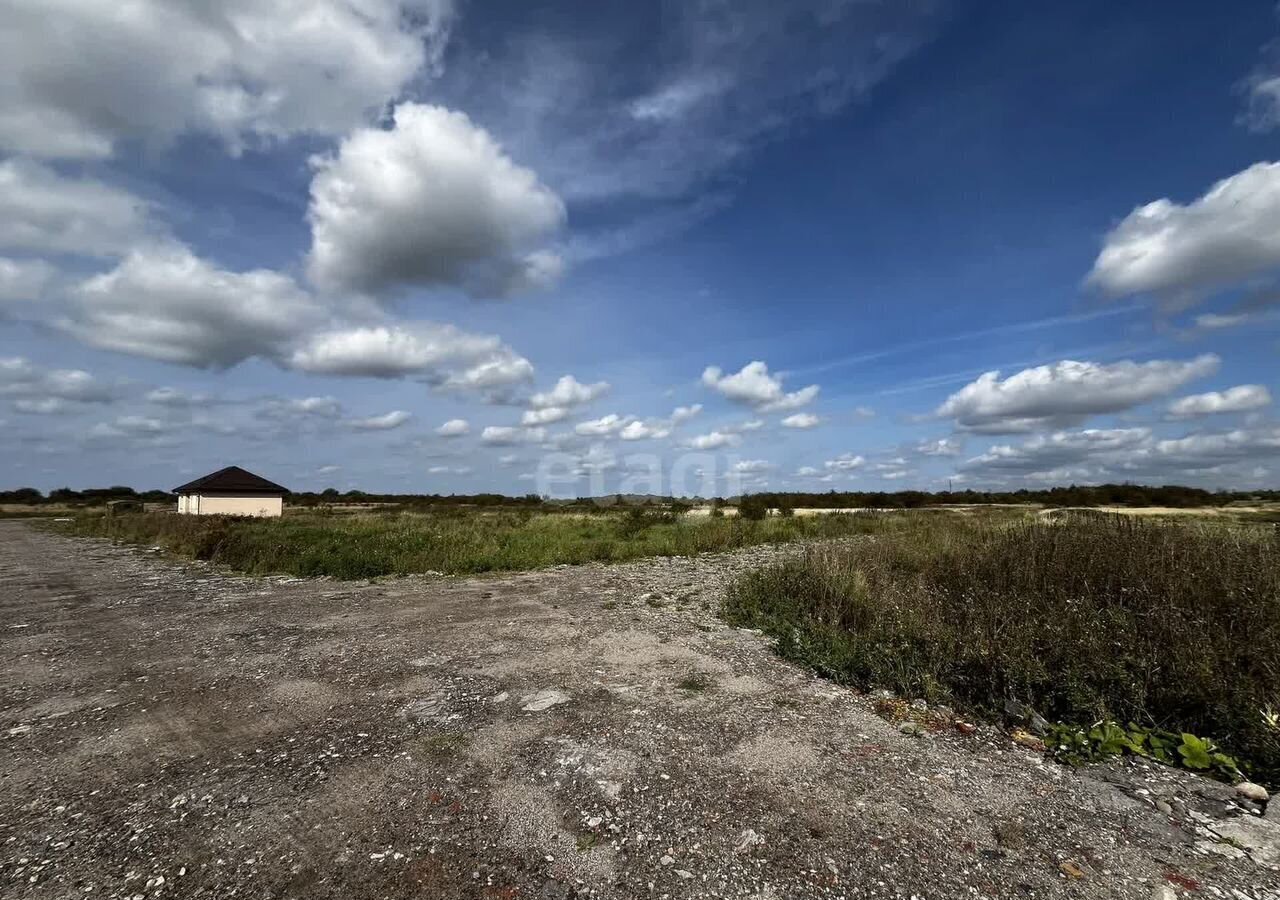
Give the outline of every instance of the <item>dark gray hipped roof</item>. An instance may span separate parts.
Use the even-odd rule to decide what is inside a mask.
[[[202,491],[231,492],[270,493],[288,494],[288,489],[236,466],[229,466],[175,488],[173,492],[178,494],[195,493]]]

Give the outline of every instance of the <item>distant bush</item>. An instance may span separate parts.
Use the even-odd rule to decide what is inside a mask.
[[[637,536],[647,529],[655,525],[666,524],[671,524],[677,521],[677,517],[671,513],[658,510],[653,510],[640,506],[633,506],[628,508],[626,513],[618,520],[618,534],[626,540]]]
[[[757,521],[765,519],[769,514],[770,505],[763,495],[744,495],[739,502],[738,507],[740,517],[747,520]]]
[[[804,556],[744,577],[729,590],[723,613],[731,623],[762,628],[777,638],[780,652],[840,682],[887,687],[908,696],[923,696],[999,715],[1006,697],[1029,703],[1046,716],[1075,724],[1111,720],[1207,736],[1272,780],[1280,780],[1280,730],[1267,724],[1266,711],[1280,708],[1280,540],[1269,526],[1162,524],[1117,517],[1071,517],[1057,524],[969,525],[961,517],[896,513],[896,523],[874,540],[836,548],[813,547]]]

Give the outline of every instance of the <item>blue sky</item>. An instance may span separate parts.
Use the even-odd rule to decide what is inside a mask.
[[[1238,488],[1277,486],[1280,429],[1274,410],[1280,312],[1280,18],[1272,4],[929,2],[464,3],[447,0],[230,0],[211,13],[202,3],[142,0],[127,6],[68,0],[0,0],[9,26],[0,46],[0,466],[6,486],[171,485],[233,462],[297,489],[441,492],[576,493],[1014,487],[1122,480]]]

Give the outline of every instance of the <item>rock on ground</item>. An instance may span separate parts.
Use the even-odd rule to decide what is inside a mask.
[[[1268,801],[1268,792],[1263,786],[1250,782],[1241,782],[1235,786],[1236,793],[1241,797],[1256,803],[1263,804]]]

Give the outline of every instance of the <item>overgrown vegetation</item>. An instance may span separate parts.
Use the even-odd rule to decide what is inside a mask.
[[[1280,706],[1280,568],[1280,540],[1271,526],[1151,522],[1113,516],[1069,517],[1057,522],[1012,521],[994,525],[980,517],[901,514],[884,517],[884,531],[875,539],[839,547],[815,547],[801,557],[744,577],[730,589],[723,612],[733,624],[760,627],[777,638],[780,651],[836,680],[950,703],[998,716],[1006,697],[1028,702],[1049,718],[1074,723],[1134,722],[1133,730],[1164,740],[1162,733],[1208,735],[1223,747],[1205,752],[1232,755],[1251,764],[1258,776],[1280,781],[1280,730],[1268,724],[1267,712]]]
[[[73,533],[159,547],[178,555],[215,562],[247,572],[334,576],[349,579],[427,572],[467,574],[657,556],[686,556],[759,544],[834,537],[863,532],[874,527],[869,517],[843,515],[751,521],[734,518],[684,518],[660,512],[634,512],[590,515],[498,510],[441,511],[420,514],[389,512],[352,516],[301,514],[274,519],[181,516],[163,513],[129,514],[114,517],[78,516],[64,527]]]

